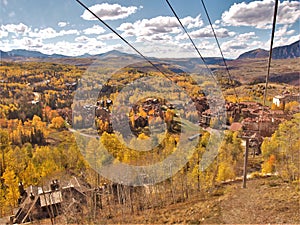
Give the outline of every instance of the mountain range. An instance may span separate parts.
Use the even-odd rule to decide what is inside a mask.
[[[297,41],[289,45],[281,46],[273,48],[272,53],[272,58],[275,59],[281,59],[296,58],[300,57],[300,40]],[[269,51],[262,49],[258,48],[260,49],[255,49],[244,53],[240,55],[237,59],[254,58],[264,58],[269,57]]]
[[[130,57],[136,59],[143,59],[138,55],[125,53],[115,50],[100,54],[96,55],[85,54],[80,56],[73,57],[57,54],[48,55],[37,51],[34,51],[19,49],[13,50],[6,52],[0,50],[0,58],[6,59],[9,58],[18,58],[16,57],[47,59],[51,59],[74,58],[99,58],[104,59],[120,57]],[[300,57],[300,40],[299,40],[289,45],[273,48],[272,57],[274,59],[281,59],[296,58]],[[257,58],[265,58],[269,56],[269,51],[258,48],[260,49],[255,49],[244,53],[240,55],[237,59]],[[204,59],[207,64],[219,64],[223,62],[222,58],[218,57],[206,57]],[[175,61],[179,66],[182,62],[186,63],[186,59],[179,59],[159,59],[164,61]],[[191,64],[200,63],[203,61],[198,58],[190,58]],[[155,58],[151,57],[150,60],[160,60]]]
[[[33,51],[21,49],[15,49],[17,50],[13,50],[6,52],[0,50],[1,56],[1,58],[9,58],[18,57],[35,58],[67,58],[68,56],[61,55],[57,54],[48,55],[40,52],[38,51]]]

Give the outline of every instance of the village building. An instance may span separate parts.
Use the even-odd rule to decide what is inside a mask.
[[[285,105],[286,103],[293,102],[293,101],[300,102],[300,96],[299,92],[298,94],[293,94],[288,93],[281,95],[277,95],[273,97],[273,104],[275,104],[278,108],[281,105]]]

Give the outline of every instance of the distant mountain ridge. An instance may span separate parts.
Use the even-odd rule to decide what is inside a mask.
[[[295,58],[300,57],[300,40],[289,45],[277,47],[273,49],[272,56],[272,58],[277,59]]]
[[[24,60],[29,58],[38,59],[43,61],[47,61],[53,59],[79,59],[83,58],[90,59],[98,59],[107,60],[115,58],[122,58],[127,61],[133,60],[143,60],[143,58],[137,54],[133,54],[121,52],[117,50],[114,50],[99,54],[91,55],[87,53],[83,55],[77,56],[67,56],[56,54],[49,55],[36,51],[32,51],[28,50],[18,49],[19,50],[14,50],[6,52],[0,50],[0,58],[14,59],[19,58],[18,60],[24,58]],[[187,67],[194,70],[197,65],[204,64],[200,58],[164,58],[146,57],[152,61],[158,61],[168,63],[173,63]],[[220,57],[205,57],[204,59],[206,63],[210,65],[223,64],[223,59]]]
[[[67,56],[59,54],[54,54],[50,55],[42,53],[38,51],[34,51],[21,49],[13,50],[6,52],[0,50],[0,58],[14,58],[18,57],[29,58],[50,59],[71,58],[99,58],[104,59],[120,57],[128,57],[134,59],[143,59],[139,55],[126,53],[114,50],[108,52],[95,55],[86,54],[79,56]],[[300,57],[300,40],[299,40],[289,45],[277,47],[273,49],[272,58],[275,59],[281,59],[296,58]],[[262,49],[255,49],[244,53],[240,55],[237,59],[257,58],[265,58],[269,56],[269,51]],[[179,64],[186,64],[187,61],[190,61],[191,64],[198,64],[198,63],[202,64],[202,60],[198,58],[185,58],[179,59],[175,58],[161,59],[153,57],[147,57],[151,60],[169,61],[176,62]],[[222,58],[218,57],[205,57],[206,64],[217,65],[223,64]]]
[[[289,45],[281,46],[273,48],[272,54],[272,58],[275,59],[283,59],[296,58],[300,57],[300,40],[297,41]],[[255,49],[244,53],[240,55],[237,59],[257,58],[265,58],[269,56],[269,51],[262,49]]]
[[[263,58],[268,57],[269,53],[269,51],[262,49],[258,48],[260,49],[255,49],[244,53],[240,55],[237,59],[253,58]]]
[[[12,50],[7,52],[0,50],[1,57],[4,58],[19,57],[38,58],[82,58],[99,57],[103,58],[112,57],[128,56],[132,56],[139,57],[139,56],[122,52],[115,50],[114,50],[104,53],[93,55],[91,55],[87,53],[83,55],[77,56],[69,56],[58,54],[53,54],[51,55],[42,53],[38,51],[34,51],[22,49],[15,49],[17,50]]]
[[[91,57],[95,57],[108,58],[119,57],[126,56],[130,56],[136,58],[141,58],[141,57],[135,54],[130,54],[118,51],[119,50],[112,50],[108,52],[95,55],[91,55]]]
[[[0,49],[0,53],[2,58],[18,57],[22,57],[39,58],[66,58],[69,56],[66,56],[58,54],[54,54],[50,55],[42,53],[38,51],[34,51],[22,49],[15,49],[17,50],[13,50],[6,52],[5,52],[1,50]]]

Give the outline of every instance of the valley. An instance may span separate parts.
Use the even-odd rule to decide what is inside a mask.
[[[148,64],[135,55],[114,51],[96,56],[67,57],[60,55],[46,55],[38,52],[20,51],[9,53],[1,52],[0,83],[0,120],[1,150],[0,215],[4,220],[19,223],[33,222],[37,224],[74,223],[78,224],[97,223],[180,223],[187,224],[220,223],[299,223],[299,211],[298,203],[299,193],[299,73],[300,69],[299,58],[291,48],[284,47],[277,55],[282,51],[284,58],[272,60],[270,81],[265,105],[263,105],[267,59],[259,57],[243,57],[226,61],[234,81],[229,80],[222,59],[217,57],[206,58],[209,70],[196,58],[151,59],[154,63]],[[153,173],[152,169],[138,174],[130,173],[119,166],[123,163],[134,168],[158,164],[175,155],[177,159]],[[248,187],[241,189],[244,162],[245,136],[249,139]],[[122,178],[123,183],[114,181],[105,176],[111,171],[116,175],[113,179]],[[287,57],[287,51],[292,51],[292,58]],[[53,186],[58,181],[59,186]]]

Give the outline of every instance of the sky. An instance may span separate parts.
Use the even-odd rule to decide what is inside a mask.
[[[128,53],[135,53],[127,45],[101,23],[90,13],[74,0],[0,0],[0,49],[5,52],[14,49],[22,49],[38,51],[47,54],[61,54],[69,56],[77,56],[85,54],[98,54],[113,50],[117,50]],[[150,57],[167,57],[171,58],[188,57],[198,57],[197,53],[187,36],[181,28],[165,0],[81,0],[84,4],[143,54]],[[204,0],[208,12],[225,57],[232,59],[238,57],[241,53],[258,48],[269,49],[275,0],[248,1],[232,0]],[[204,10],[200,0],[169,0],[184,26],[194,41],[202,56],[207,57],[217,57],[221,56]],[[279,4],[274,46],[288,45],[300,39],[299,31],[300,27],[300,1],[281,0]]]

